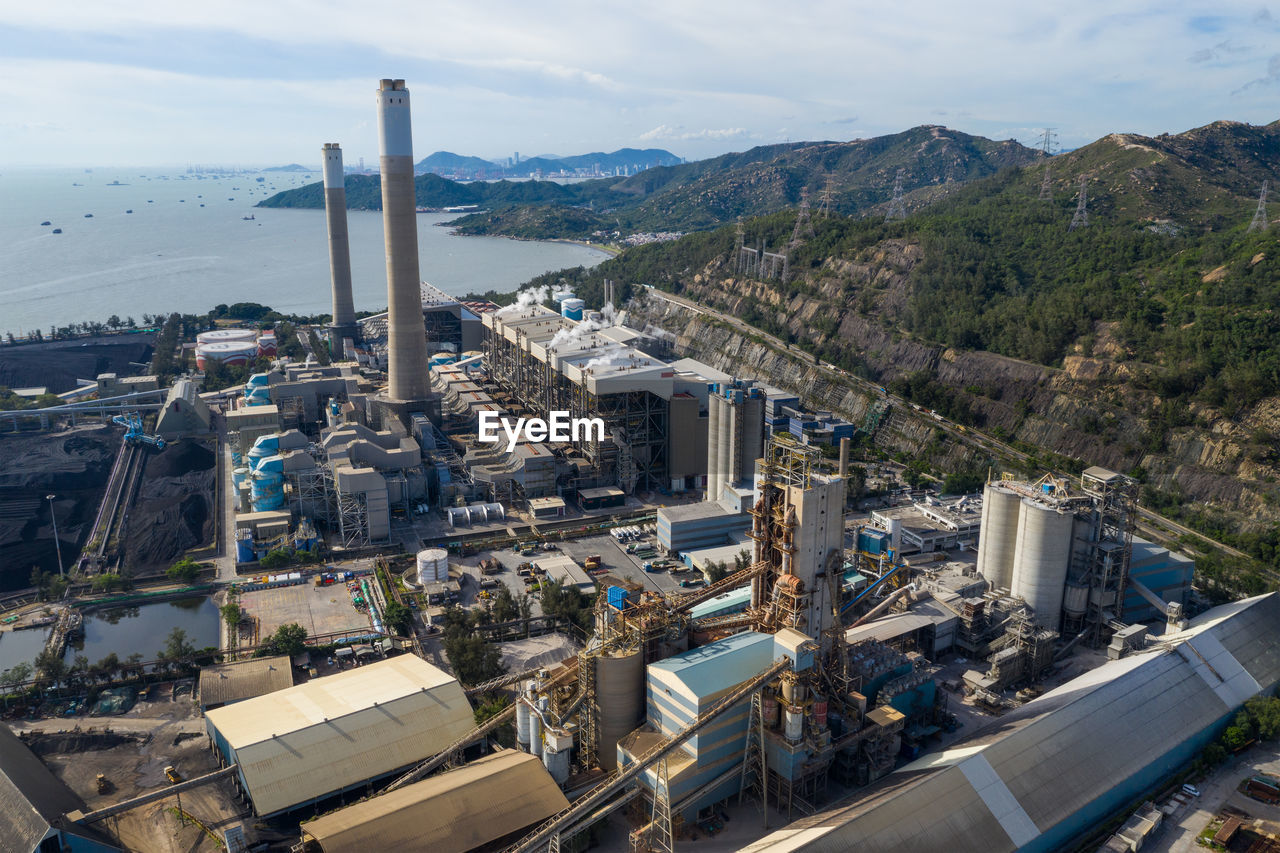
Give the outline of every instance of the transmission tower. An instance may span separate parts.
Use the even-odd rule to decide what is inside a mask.
[[[1259,201],[1253,218],[1247,230],[1247,233],[1264,232],[1268,230],[1268,221],[1266,204],[1269,186],[1269,182],[1264,180],[1261,187]]]
[[[791,239],[788,245],[788,249],[794,249],[802,244],[805,236],[811,237],[815,236],[811,218],[811,212],[807,188],[802,188],[801,197],[794,229]]]
[[[1045,128],[1040,137],[1040,150],[1048,157],[1053,155],[1057,137],[1053,128]],[[1039,199],[1052,201],[1051,166],[1050,160],[1046,159]]]
[[[1069,231],[1089,226],[1089,221],[1087,207],[1087,194],[1086,190],[1087,182],[1087,175],[1081,175],[1077,207],[1076,211],[1069,225]]]
[[[904,169],[899,169],[896,176],[893,191],[893,196],[888,208],[885,219],[886,222],[904,219],[906,218],[906,211],[903,196],[903,189],[902,185],[904,173]]]
[[[824,188],[819,197],[818,217],[829,218],[831,215],[831,208],[834,192],[834,182],[832,176],[828,174]]]
[[[656,770],[656,781],[653,793],[653,805],[646,848],[653,853],[674,853],[674,845],[667,760],[664,756],[658,763]]]

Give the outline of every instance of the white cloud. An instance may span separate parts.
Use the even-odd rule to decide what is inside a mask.
[[[672,127],[665,125],[660,125],[639,135],[639,139],[644,141],[663,140],[726,140],[750,136],[749,132],[744,128],[722,128],[688,131],[682,127]]]

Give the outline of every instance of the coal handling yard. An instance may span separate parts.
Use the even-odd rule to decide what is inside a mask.
[[[224,640],[218,653],[171,644],[147,672],[132,664],[39,672],[4,696],[15,730],[45,732],[27,742],[0,736],[0,767],[16,807],[0,811],[0,836],[34,852],[50,842],[99,850],[269,849],[313,853],[611,850],[654,851],[940,851],[962,853],[1136,848],[1167,796],[1205,770],[1197,761],[1242,708],[1272,709],[1280,679],[1280,593],[1208,608],[1193,589],[1193,560],[1136,536],[1138,482],[1097,466],[1069,475],[996,471],[967,495],[903,486],[887,475],[874,507],[856,514],[855,464],[880,464],[895,401],[872,388],[858,424],[840,419],[778,377],[735,376],[675,352],[676,336],[628,325],[628,308],[606,298],[594,309],[567,290],[524,290],[510,306],[455,299],[419,281],[409,92],[403,80],[381,79],[377,90],[389,311],[356,321],[352,310],[342,148],[322,145],[334,324],[297,332],[312,358],[275,358],[277,329],[217,328],[191,344],[198,363],[169,388],[125,392],[106,383],[97,398],[9,418],[48,469],[72,465],[76,440],[86,441],[102,506],[66,516],[95,545],[109,566],[201,546],[215,566]],[[219,391],[199,392],[212,362],[260,356],[270,365]],[[96,417],[125,428],[122,445],[105,425],[55,432],[65,422]],[[537,425],[566,420],[591,427],[560,436]],[[506,418],[504,441],[487,441],[480,424]],[[21,482],[22,463],[7,461],[4,475]],[[128,691],[159,681],[133,707]]]

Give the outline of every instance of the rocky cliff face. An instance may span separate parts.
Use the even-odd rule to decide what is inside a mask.
[[[1276,521],[1280,459],[1274,437],[1280,434],[1280,400],[1270,398],[1236,421],[1206,407],[1171,414],[1156,395],[1137,387],[1132,380],[1153,367],[1128,361],[1101,323],[1089,355],[1079,349],[1055,369],[984,352],[948,349],[910,338],[894,323],[906,308],[909,272],[921,256],[920,246],[905,241],[878,245],[853,261],[833,261],[789,287],[726,276],[722,261],[711,264],[687,285],[684,296],[738,317],[765,316],[797,343],[810,342],[826,353],[834,346],[853,355],[880,384],[924,374],[951,391],[972,413],[975,426],[1001,437],[1123,472],[1142,471],[1148,485],[1226,511],[1248,527]],[[829,409],[860,423],[876,396],[813,365],[813,356],[794,347],[785,349],[669,302],[651,298],[636,305],[633,315],[677,335],[676,349],[728,372],[758,378],[802,394],[812,405]],[[983,453],[938,440],[929,415],[899,406],[876,440],[887,448],[927,457],[941,468],[988,461]]]

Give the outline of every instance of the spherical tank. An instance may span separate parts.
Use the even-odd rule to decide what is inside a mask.
[[[1071,552],[1073,525],[1073,514],[1060,511],[1049,505],[1025,497],[1021,504],[1011,588],[1012,594],[1023,599],[1034,610],[1034,618],[1037,625],[1056,630],[1059,622]]]
[[[985,486],[983,502],[977,560],[977,570],[991,585],[993,589],[1011,589],[1013,568],[1022,497],[1008,488],[990,483]]]
[[[597,658],[597,699],[600,709],[600,765],[609,771],[616,768],[616,743],[638,726],[644,715],[644,666],[639,650],[628,653],[615,655],[603,655]]]

